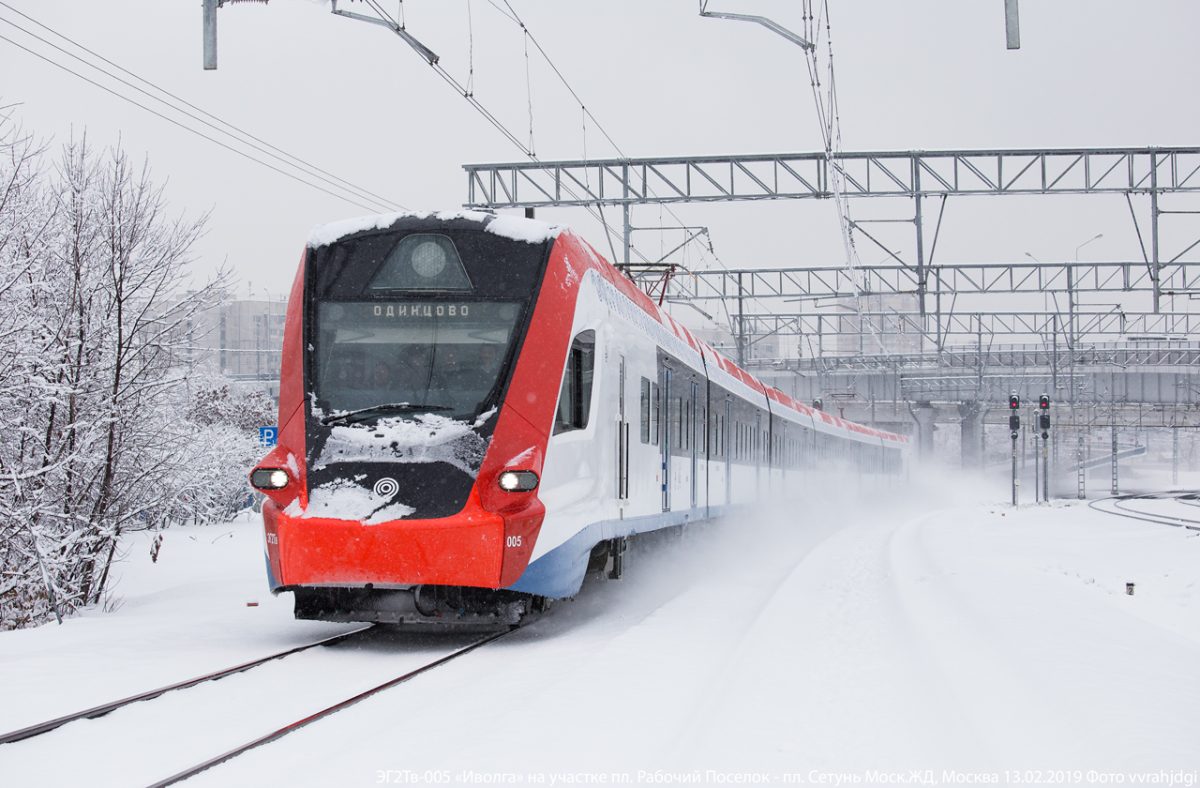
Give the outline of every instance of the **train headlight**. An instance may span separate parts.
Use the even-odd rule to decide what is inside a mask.
[[[264,490],[276,490],[281,489],[287,486],[290,480],[286,470],[275,468],[257,468],[251,474],[250,481],[251,485],[257,489]]]
[[[498,478],[498,483],[501,488],[508,492],[524,492],[534,490],[538,485],[539,480],[536,474],[531,471],[503,471]]]
[[[436,277],[441,274],[447,264],[447,253],[436,241],[425,241],[416,246],[412,252],[411,263],[414,270],[419,276],[427,279]]]

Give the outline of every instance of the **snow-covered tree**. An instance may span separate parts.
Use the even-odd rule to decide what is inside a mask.
[[[119,148],[97,154],[82,137],[65,143],[55,164],[47,167],[42,150],[12,122],[0,120],[0,387],[0,629],[36,622],[102,600],[121,533],[162,524],[170,518],[202,519],[229,511],[229,500],[245,495],[244,467],[225,468],[232,457],[242,466],[250,436],[235,426],[191,418],[183,384],[189,373],[191,330],[200,311],[213,306],[227,282],[222,275],[198,289],[191,282],[192,248],[206,220],[169,217],[162,188],[154,183],[146,166],[135,167]]]

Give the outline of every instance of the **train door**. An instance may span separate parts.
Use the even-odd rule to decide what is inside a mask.
[[[762,415],[760,411],[756,411],[755,415],[754,430],[754,434],[752,437],[752,445],[753,459],[755,466],[755,476],[756,482],[755,486],[756,494],[756,499],[761,499],[762,495],[762,468],[763,442]]]
[[[671,386],[672,378],[671,369],[664,365],[661,372],[660,393],[662,412],[660,421],[662,432],[661,448],[662,496],[662,510],[666,512],[671,510],[671,443],[674,438],[671,427],[673,417],[671,411],[672,395]]]
[[[725,468],[725,494],[724,501],[725,505],[732,503],[731,493],[732,481],[733,451],[729,445],[729,438],[728,431],[732,429],[732,403],[731,399],[725,399],[724,422],[720,427],[722,434],[721,438],[722,458]]]
[[[618,398],[616,485],[616,495],[619,501],[624,502],[629,498],[629,455],[630,451],[629,434],[629,424],[626,418],[626,366],[625,359],[622,355],[619,359],[619,370],[618,381],[619,385]]]
[[[699,400],[699,387],[694,378],[690,385],[690,423],[685,426],[690,430],[690,457],[691,469],[690,490],[691,508],[695,509],[699,507],[698,494],[698,434],[697,425],[700,421]]]

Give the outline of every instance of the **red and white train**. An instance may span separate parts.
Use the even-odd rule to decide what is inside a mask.
[[[325,226],[313,232],[292,287],[282,355],[278,444],[251,473],[252,484],[267,495],[263,508],[269,581],[273,592],[294,591],[298,618],[451,624],[510,623],[550,600],[576,595],[588,568],[613,560],[618,573],[625,539],[637,534],[713,518],[784,489],[811,469],[843,463],[871,472],[894,473],[905,460],[908,438],[845,421],[770,388],[693,336],[575,234],[534,220],[477,212],[374,216]]]

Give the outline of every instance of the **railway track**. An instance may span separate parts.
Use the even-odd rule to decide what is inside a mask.
[[[359,637],[374,627],[368,626],[311,643],[277,652],[254,660],[147,691],[42,722],[0,735],[0,744],[17,742],[47,733],[75,721],[101,717],[126,706],[156,698],[168,693],[219,680],[228,676],[246,672],[262,665],[319,647],[332,645]]]
[[[279,728],[272,732],[251,740],[154,783],[148,788],[162,788],[176,784],[251,750],[277,740],[306,726],[359,703],[364,700],[448,663],[506,635],[520,627],[514,626],[508,629],[487,635],[449,654],[415,669],[406,672],[348,698]]]
[[[405,670],[365,689],[360,689],[344,698],[283,725],[278,725],[265,734],[252,737],[231,748],[228,740],[221,745],[227,748],[219,754],[199,761],[162,779],[150,783],[153,788],[177,784],[253,749],[266,745],[302,728],[446,664],[513,632],[519,627],[514,627],[486,634],[415,667],[410,663]],[[216,682],[225,677],[248,672],[255,668],[324,646],[370,638],[370,633],[379,627],[371,625],[325,639],[277,652],[257,659],[42,722],[0,735],[0,744],[10,744],[34,738],[58,729],[74,721],[99,718],[118,710],[180,690]],[[319,702],[329,704],[329,697]]]
[[[1155,512],[1150,512],[1137,508],[1132,502],[1139,500],[1156,500],[1173,499],[1182,504],[1193,506],[1199,506],[1195,492],[1168,491],[1167,492],[1120,495],[1089,502],[1089,507],[1108,514],[1158,524],[1184,528],[1189,530],[1200,531],[1200,519],[1172,515]]]
[[[1177,496],[1176,500],[1188,506],[1200,508],[1200,493],[1189,492]]]

